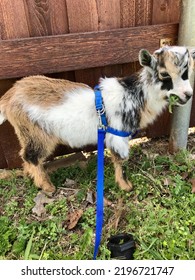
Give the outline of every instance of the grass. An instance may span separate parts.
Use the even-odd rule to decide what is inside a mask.
[[[136,250],[134,256],[137,260],[149,259],[176,260],[180,259],[191,260],[195,258],[195,195],[191,193],[191,187],[190,178],[194,177],[195,160],[193,156],[193,150],[183,151],[175,155],[170,155],[166,152],[160,152],[160,141],[146,143],[134,145],[131,149],[129,161],[126,163],[127,175],[134,185],[134,190],[129,193],[119,190],[114,181],[114,170],[108,153],[106,151],[105,180],[105,195],[106,199],[105,216],[102,242],[98,259],[110,259],[110,253],[107,248],[108,238],[114,234],[125,232],[133,234],[136,242]],[[78,163],[73,166],[55,172],[50,176],[58,189],[53,201],[45,205],[46,213],[39,217],[32,210],[35,204],[34,200],[38,191],[30,179],[17,178],[13,176],[11,180],[1,180],[0,185],[0,259],[38,259],[49,260],[78,259],[92,259],[93,253],[95,222],[95,203],[86,199],[90,193],[92,198],[95,193],[96,173],[96,155],[92,154],[85,168]],[[74,213],[82,209],[82,215],[72,230],[68,229],[70,213]],[[76,183],[71,187],[67,188],[63,185],[67,177]],[[164,143],[165,151],[168,143]]]

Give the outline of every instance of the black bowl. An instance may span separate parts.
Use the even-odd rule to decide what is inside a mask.
[[[133,255],[135,251],[136,246],[135,245],[135,241],[133,240],[133,236],[130,234],[120,234],[112,236],[111,236],[108,241],[108,245],[107,246],[108,248],[111,252],[111,258],[114,258],[126,260],[132,260],[134,259]]]

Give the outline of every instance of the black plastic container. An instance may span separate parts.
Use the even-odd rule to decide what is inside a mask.
[[[135,241],[133,240],[133,236],[130,234],[120,234],[112,236],[109,239],[109,241],[107,246],[108,248],[111,252],[111,258],[121,259],[126,260],[132,260],[134,259],[133,255],[135,251],[136,246],[135,245]]]

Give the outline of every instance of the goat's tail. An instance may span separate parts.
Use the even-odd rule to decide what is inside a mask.
[[[0,110],[0,125],[7,120],[6,119],[6,118],[1,112]]]
[[[7,118],[6,117],[3,113],[3,109],[1,105],[2,105],[0,101],[0,125],[4,122],[5,122]]]

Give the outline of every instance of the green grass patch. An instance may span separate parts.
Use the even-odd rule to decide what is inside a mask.
[[[174,260],[183,259],[189,260],[195,258],[195,195],[191,193],[191,187],[190,178],[194,177],[194,171],[195,161],[188,150],[173,156],[167,154],[151,156],[149,149],[146,154],[140,146],[135,146],[131,149],[129,161],[126,163],[127,175],[135,187],[130,194],[120,190],[115,183],[114,170],[108,153],[106,153],[105,178],[105,197],[109,202],[109,206],[105,207],[105,217],[102,242],[98,259],[110,259],[110,254],[107,248],[108,239],[111,235],[124,232],[130,233],[134,236],[136,243],[135,260],[150,259]],[[32,210],[35,205],[34,199],[39,192],[30,179],[14,178],[0,181],[0,259],[38,259],[49,260],[78,259],[92,259],[95,227],[95,203],[86,200],[89,191],[95,194],[96,176],[96,155],[92,155],[85,168],[76,163],[72,166],[64,169],[62,168],[52,174],[51,179],[57,187],[57,192],[52,202],[45,205],[45,214],[39,217]],[[68,229],[68,221],[70,213],[78,210],[82,209],[82,215],[73,229]],[[63,185],[67,178],[76,182],[73,187],[67,188]]]

